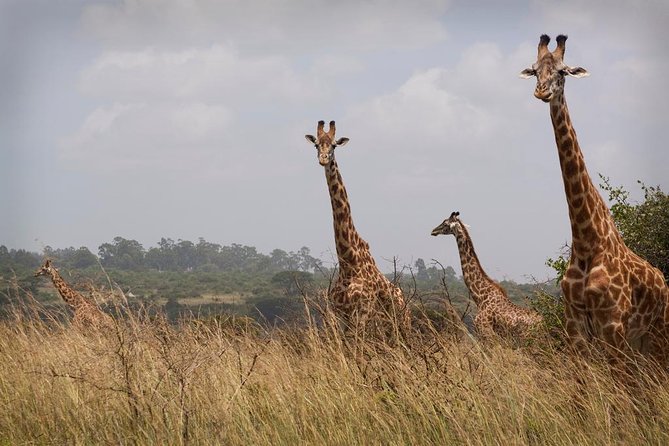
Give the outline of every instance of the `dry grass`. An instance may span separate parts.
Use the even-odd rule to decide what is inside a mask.
[[[425,444],[540,445],[669,444],[669,390],[652,375],[643,375],[644,382],[632,394],[614,382],[606,368],[595,363],[580,367],[565,354],[545,349],[511,349],[501,344],[484,347],[468,339],[426,329],[393,346],[370,339],[355,338],[325,326],[265,331],[227,321],[222,323],[189,321],[174,328],[161,319],[148,320],[139,314],[127,315],[114,330],[103,333],[82,332],[52,320],[47,322],[15,312],[15,318],[0,323],[0,444],[242,444],[344,444]]]

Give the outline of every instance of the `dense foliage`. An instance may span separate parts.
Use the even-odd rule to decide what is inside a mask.
[[[602,181],[600,187],[608,194],[608,198],[611,203],[611,212],[613,219],[627,246],[663,272],[665,279],[669,279],[669,196],[661,191],[660,187],[650,187],[639,181],[638,182],[644,194],[644,201],[640,203],[631,203],[629,198],[630,193],[621,186],[615,187],[611,185],[609,179],[599,174]],[[556,298],[548,294],[539,293],[532,306],[543,315],[548,325],[552,327],[561,327],[563,323],[563,305],[560,295]],[[546,265],[554,269],[556,273],[556,285],[560,283],[568,266],[570,254],[570,246],[566,244],[560,249],[560,255],[555,258],[547,258]]]
[[[608,194],[608,198],[611,203],[611,213],[614,221],[626,245],[636,253],[648,261],[663,272],[665,279],[669,279],[669,196],[662,191],[659,186],[654,187],[645,185],[642,181],[637,181],[644,193],[644,201],[640,203],[631,203],[629,198],[630,193],[621,186],[615,187],[611,185],[608,178],[600,175],[602,182],[599,186]],[[557,284],[561,281],[567,267],[570,254],[570,245],[564,245],[558,258],[547,258],[546,265],[555,269],[557,276]]]
[[[51,258],[64,276],[77,290],[87,293],[91,290],[113,290],[117,296],[163,309],[172,319],[185,312],[192,312],[202,316],[224,313],[243,314],[270,321],[290,319],[290,313],[302,311],[301,294],[327,288],[336,272],[311,255],[308,246],[293,252],[275,249],[268,254],[259,253],[254,247],[235,244],[223,246],[200,239],[195,243],[185,240],[160,239],[157,246],[146,249],[139,242],[116,236],[112,241],[99,246],[97,256],[86,247],[53,248],[47,245],[42,254],[0,246],[0,283],[5,290],[12,288],[29,292],[40,301],[55,304],[61,302],[55,290],[46,280],[33,277],[33,273],[44,257]],[[469,299],[469,293],[463,281],[450,266],[444,267],[436,262],[429,264],[419,257],[412,266],[398,266],[398,270],[387,276],[402,286],[411,301],[442,309],[445,292],[448,296],[459,313],[475,313],[475,308]],[[508,292],[511,299],[523,305],[527,305],[528,295],[533,297],[538,286],[534,284],[518,284],[512,281],[502,281],[502,285]],[[0,304],[9,302],[9,291],[0,292]]]
[[[669,196],[662,191],[659,186],[647,186],[640,181],[638,182],[644,194],[644,202],[633,204],[629,202],[629,192],[621,187],[613,187],[608,178],[601,176],[603,183],[601,187],[608,193],[609,199],[612,203],[611,212],[618,228],[628,247],[662,271],[666,279],[669,279]]]

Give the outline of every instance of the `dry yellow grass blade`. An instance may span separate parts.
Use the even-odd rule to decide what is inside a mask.
[[[312,324],[309,328],[277,329],[268,332],[245,321],[186,322],[172,327],[161,318],[152,319],[127,312],[112,331],[86,332],[56,322],[18,317],[0,322],[0,444],[171,444],[283,445],[423,444],[538,445],[669,444],[669,391],[663,380],[649,372],[639,372],[640,385],[633,392],[620,387],[604,365],[577,366],[565,353],[539,347],[514,349],[501,345],[482,346],[465,338],[426,329],[390,346],[373,338],[345,334],[328,325]]]

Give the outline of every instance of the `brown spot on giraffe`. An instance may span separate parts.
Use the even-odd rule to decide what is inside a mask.
[[[73,289],[64,281],[56,268],[52,266],[50,259],[46,259],[44,263],[35,273],[35,277],[42,276],[49,276],[63,300],[73,312],[72,324],[76,326],[89,327],[99,329],[113,326],[113,320],[109,315],[101,311],[98,306],[88,301],[79,293]]]
[[[613,360],[622,360],[621,352],[631,347],[664,363],[669,357],[669,289],[661,272],[633,252],[624,244],[607,207],[591,180],[571,120],[564,95],[565,76],[579,77],[588,76],[587,71],[580,67],[568,67],[563,61],[567,36],[557,36],[557,47],[552,53],[548,49],[549,36],[541,35],[537,59],[531,68],[521,71],[521,77],[537,76],[536,97],[550,104],[550,111],[563,179],[570,220],[572,224],[572,250],[568,268],[561,285],[565,301],[566,328],[572,345],[579,351],[585,354],[590,340],[597,338],[613,349],[608,349]],[[568,129],[568,137],[564,137],[564,129]]]
[[[368,321],[387,320],[387,316],[398,315],[402,325],[407,330],[410,326],[410,315],[401,290],[390,282],[379,270],[369,250],[369,245],[360,236],[354,226],[347,194],[334,154],[335,148],[345,145],[349,140],[348,138],[335,139],[335,121],[330,121],[328,133],[324,131],[324,121],[318,121],[317,136],[305,135],[306,139],[316,147],[319,162],[324,168],[332,206],[335,241],[339,264],[339,274],[329,296],[337,312],[349,323],[358,323],[364,326]]]
[[[475,319],[475,327],[480,337],[485,338],[493,334],[505,337],[516,337],[523,338],[536,333],[542,323],[542,317],[537,313],[529,309],[518,306],[509,299],[504,289],[487,275],[483,269],[475,252],[471,238],[467,230],[459,218],[459,212],[453,212],[449,218],[445,220],[430,233],[434,236],[451,234],[455,236],[459,251],[464,280],[478,309]]]

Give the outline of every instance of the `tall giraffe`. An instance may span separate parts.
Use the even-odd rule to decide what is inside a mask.
[[[98,328],[110,327],[113,323],[112,318],[107,314],[103,312],[95,305],[87,300],[79,293],[73,289],[64,281],[56,268],[51,265],[51,260],[47,259],[41,267],[35,272],[34,276],[49,276],[65,303],[70,307],[74,314],[72,321],[73,325]]]
[[[346,144],[350,139],[343,137],[335,140],[335,121],[330,121],[328,133],[324,131],[324,121],[318,121],[317,136],[305,135],[306,139],[316,147],[319,162],[324,168],[332,206],[335,241],[339,265],[338,276],[329,296],[336,311],[350,323],[357,322],[363,325],[369,320],[381,317],[379,313],[390,315],[399,314],[402,326],[407,329],[410,324],[409,311],[405,303],[402,291],[388,280],[379,270],[370,252],[368,243],[360,237],[354,226],[347,194],[334,155],[335,148]]]
[[[451,234],[455,236],[459,251],[464,280],[472,298],[477,306],[478,312],[474,320],[476,331],[481,338],[490,338],[494,333],[503,337],[526,337],[537,332],[542,321],[542,317],[537,313],[529,309],[518,306],[509,299],[505,290],[496,282],[489,277],[483,269],[477,256],[470,235],[459,217],[459,212],[453,212],[449,217],[431,231],[432,236]]]
[[[557,146],[571,225],[572,237],[571,257],[561,285],[565,303],[566,330],[573,346],[581,353],[587,352],[588,343],[595,339],[602,341],[609,349],[612,359],[621,358],[620,353],[631,348],[662,361],[667,358],[667,330],[669,326],[669,289],[661,272],[629,249],[624,243],[607,206],[591,181],[570,117],[564,95],[565,76],[580,78],[589,75],[582,67],[568,67],[563,61],[567,36],[560,35],[556,38],[557,48],[552,52],[548,50],[549,36],[542,35],[539,42],[537,62],[520,73],[523,78],[538,77],[534,97],[550,104],[550,113]]]

